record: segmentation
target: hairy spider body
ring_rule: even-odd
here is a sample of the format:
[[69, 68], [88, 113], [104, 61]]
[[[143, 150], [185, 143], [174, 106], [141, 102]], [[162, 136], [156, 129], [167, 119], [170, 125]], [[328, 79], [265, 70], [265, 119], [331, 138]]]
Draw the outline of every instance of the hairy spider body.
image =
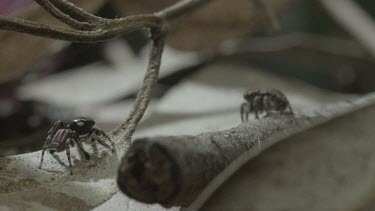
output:
[[[71, 163], [70, 148], [77, 144], [78, 148], [83, 154], [86, 160], [90, 159], [89, 153], [85, 151], [82, 142], [86, 142], [95, 143], [96, 140], [100, 144], [109, 149], [114, 150], [113, 145], [114, 145], [109, 136], [100, 128], [94, 127], [95, 121], [91, 119], [82, 117], [78, 117], [73, 120], [70, 124], [66, 125], [61, 121], [57, 121], [51, 128], [48, 132], [47, 138], [45, 143], [43, 147], [41, 159], [39, 167], [40, 169], [42, 166], [45, 150], [52, 154], [56, 152], [60, 152], [65, 150], [67, 155], [70, 169], [70, 173], [73, 174], [71, 169], [72, 165]], [[111, 144], [113, 149], [105, 142], [99, 136], [106, 138]]]
[[248, 121], [248, 116], [250, 112], [254, 112], [257, 119], [259, 118], [259, 112], [266, 112], [266, 117], [270, 111], [278, 111], [281, 113], [287, 112], [285, 111], [288, 110], [290, 111], [287, 113], [293, 114], [293, 111], [287, 99], [284, 94], [280, 91], [275, 89], [268, 89], [270, 90], [260, 91], [261, 90], [252, 91], [250, 90], [244, 93], [244, 98], [247, 102], [243, 103], [241, 106], [241, 118], [242, 122]]

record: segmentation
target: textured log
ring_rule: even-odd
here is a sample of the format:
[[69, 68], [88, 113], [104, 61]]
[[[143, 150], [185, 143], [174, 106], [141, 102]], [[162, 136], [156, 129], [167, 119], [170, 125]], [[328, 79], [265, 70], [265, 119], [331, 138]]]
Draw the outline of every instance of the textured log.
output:
[[149, 138], [136, 139], [123, 159], [119, 171], [118, 181], [120, 189], [129, 196], [137, 200], [147, 203], [159, 203], [166, 207], [177, 206], [188, 206], [198, 196], [208, 183], [214, 179], [218, 174], [231, 164], [235, 163], [240, 159], [241, 155], [251, 153], [245, 157], [254, 156], [287, 134], [291, 134], [298, 128], [305, 127], [321, 118], [316, 118], [301, 117], [295, 118], [289, 115], [281, 116], [277, 116], [263, 119], [259, 121], [250, 123], [244, 123], [234, 128], [228, 130], [201, 134], [197, 136], [165, 136]]

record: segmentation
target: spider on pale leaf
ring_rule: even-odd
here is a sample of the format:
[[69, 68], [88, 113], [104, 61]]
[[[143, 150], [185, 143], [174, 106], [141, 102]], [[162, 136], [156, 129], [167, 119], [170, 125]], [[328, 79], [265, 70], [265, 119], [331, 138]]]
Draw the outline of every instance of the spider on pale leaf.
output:
[[[103, 146], [113, 151], [114, 151], [114, 144], [108, 135], [101, 129], [95, 126], [95, 121], [89, 118], [77, 117], [71, 123], [66, 125], [60, 120], [55, 123], [48, 132], [47, 138], [43, 147], [42, 152], [39, 168], [41, 168], [43, 162], [44, 154], [46, 150], [52, 155], [56, 152], [60, 152], [65, 150], [67, 155], [70, 169], [70, 173], [72, 174], [72, 165], [71, 161], [70, 148], [77, 144], [78, 148], [83, 154], [86, 160], [90, 160], [90, 156], [88, 152], [84, 148], [82, 143], [85, 142], [85, 143], [89, 142], [93, 143], [97, 142]], [[111, 143], [112, 147], [102, 140], [103, 137]]]

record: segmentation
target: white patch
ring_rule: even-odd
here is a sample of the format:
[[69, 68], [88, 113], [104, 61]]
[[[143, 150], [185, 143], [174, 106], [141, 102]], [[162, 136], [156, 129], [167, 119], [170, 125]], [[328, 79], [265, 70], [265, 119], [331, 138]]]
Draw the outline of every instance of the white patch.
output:
[[82, 122], [79, 122], [76, 124], [80, 127], [81, 127], [86, 123]]

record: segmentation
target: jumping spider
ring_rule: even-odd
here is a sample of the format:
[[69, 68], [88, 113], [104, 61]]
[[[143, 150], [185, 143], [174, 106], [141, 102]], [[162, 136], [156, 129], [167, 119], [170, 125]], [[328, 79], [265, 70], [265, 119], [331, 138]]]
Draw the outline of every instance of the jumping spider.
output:
[[[100, 128], [94, 127], [95, 121], [89, 118], [77, 117], [71, 123], [66, 125], [60, 120], [54, 123], [54, 124], [48, 132], [47, 137], [45, 143], [43, 147], [39, 168], [41, 168], [43, 162], [44, 154], [46, 150], [51, 154], [65, 150], [67, 155], [70, 169], [70, 173], [73, 174], [71, 169], [72, 165], [71, 163], [70, 148], [74, 146], [74, 142], [77, 144], [78, 148], [83, 154], [86, 160], [90, 159], [89, 153], [85, 151], [82, 142], [90, 142], [94, 143], [96, 141], [103, 146], [114, 151], [114, 145], [112, 141], [108, 135]], [[98, 137], [100, 136], [105, 138], [112, 144], [112, 148], [105, 142]]]
[[266, 116], [268, 116], [271, 110], [275, 111], [279, 111], [280, 113], [284, 113], [288, 109], [290, 114], [293, 114], [293, 111], [287, 99], [284, 94], [280, 91], [275, 89], [270, 89], [264, 91], [256, 90], [254, 91], [250, 90], [244, 93], [243, 97], [247, 101], [241, 105], [241, 118], [242, 122], [248, 121], [248, 116], [250, 112], [254, 112], [257, 119], [259, 119], [258, 112], [266, 112]]

